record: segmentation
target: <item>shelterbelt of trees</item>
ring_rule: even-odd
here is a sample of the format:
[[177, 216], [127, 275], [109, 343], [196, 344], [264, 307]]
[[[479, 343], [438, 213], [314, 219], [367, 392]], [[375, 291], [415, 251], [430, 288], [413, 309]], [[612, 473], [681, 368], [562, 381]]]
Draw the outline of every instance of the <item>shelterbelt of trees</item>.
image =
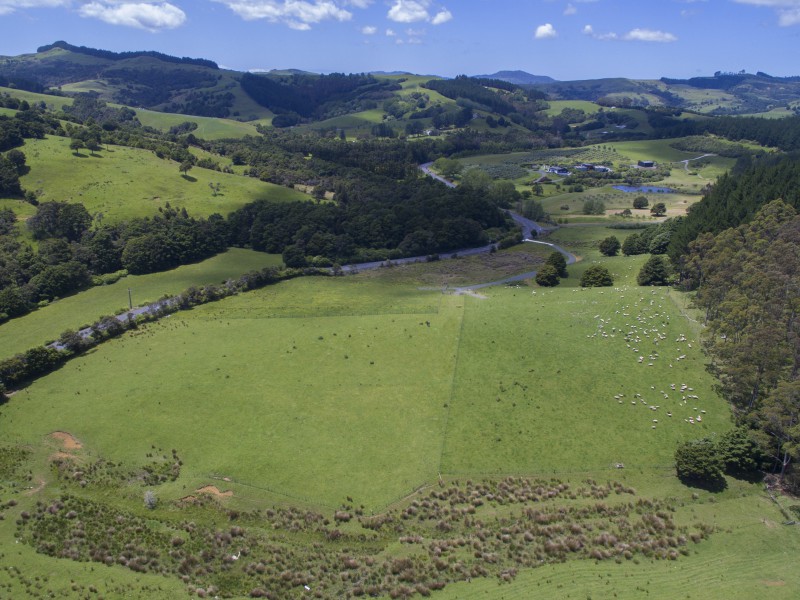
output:
[[[718, 233], [703, 233], [690, 243], [688, 252], [683, 258], [683, 275], [697, 290], [695, 304], [705, 311], [707, 329], [704, 333], [704, 345], [712, 360], [711, 368], [718, 378], [720, 392], [732, 405], [737, 422], [757, 443], [767, 460], [768, 466], [782, 478], [785, 486], [795, 493], [800, 492], [800, 349], [800, 217], [796, 209], [780, 199], [761, 206], [746, 222]], [[794, 171], [800, 172], [797, 162], [786, 162], [794, 165]]]

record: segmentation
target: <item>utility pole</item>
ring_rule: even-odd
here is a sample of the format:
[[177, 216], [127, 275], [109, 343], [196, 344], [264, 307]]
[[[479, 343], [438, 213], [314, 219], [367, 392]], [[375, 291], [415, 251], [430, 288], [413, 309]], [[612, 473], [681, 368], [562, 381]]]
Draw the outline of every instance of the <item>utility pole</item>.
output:
[[131, 289], [129, 288], [128, 287], [129, 305], [129, 309], [133, 310], [132, 309], [132, 302]]

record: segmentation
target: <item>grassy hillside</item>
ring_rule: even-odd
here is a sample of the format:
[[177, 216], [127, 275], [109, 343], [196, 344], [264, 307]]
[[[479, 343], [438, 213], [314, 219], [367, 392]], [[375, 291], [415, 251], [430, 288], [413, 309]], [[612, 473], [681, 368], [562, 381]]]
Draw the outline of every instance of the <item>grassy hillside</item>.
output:
[[[269, 116], [263, 116], [257, 121], [243, 122], [231, 119], [224, 119], [160, 112], [139, 108], [133, 108], [142, 125], [150, 127], [166, 132], [169, 128], [185, 122], [191, 122], [197, 124], [197, 129], [193, 132], [195, 136], [205, 139], [212, 140], [226, 138], [237, 138], [247, 135], [256, 135], [257, 131], [255, 127], [255, 123], [269, 124]], [[0, 93], [5, 93], [33, 104], [38, 104], [42, 103], [51, 110], [59, 111], [64, 106], [72, 105], [72, 98], [41, 94], [15, 89], [0, 86]], [[16, 112], [5, 109], [0, 109], [5, 114], [12, 114]], [[108, 103], [110, 107], [120, 108], [120, 104]], [[89, 91], [82, 89], [77, 89], [73, 91]]]
[[[514, 474], [556, 479], [575, 491], [617, 480], [625, 489], [602, 499], [565, 496], [529, 506], [536, 511], [568, 511], [667, 502], [676, 526], [694, 528], [699, 522], [710, 528], [710, 539], [688, 544], [673, 561], [635, 554], [628, 560], [588, 560], [579, 553], [562, 564], [546, 564], [501, 578], [473, 576], [470, 581], [446, 586], [435, 598], [527, 598], [533, 590], [544, 597], [715, 597], [718, 590], [733, 598], [789, 598], [799, 582], [790, 562], [800, 547], [795, 530], [779, 525], [783, 517], [754, 484], [729, 480], [728, 490], [716, 494], [683, 486], [672, 476], [672, 455], [676, 442], [729, 429], [729, 410], [715, 392], [697, 341], [699, 329], [678, 293], [634, 286], [635, 276], [645, 257], [601, 258], [595, 244], [612, 230], [597, 226], [562, 228], [552, 238], [583, 257], [559, 288], [545, 289], [523, 285], [485, 289], [476, 295], [453, 296], [417, 287], [447, 274], [446, 262], [400, 267], [338, 279], [312, 278], [294, 280], [180, 313], [103, 345], [14, 395], [1, 410], [0, 431], [7, 443], [34, 450], [22, 463], [30, 471], [27, 495], [0, 490], [18, 501], [0, 525], [0, 548], [31, 577], [47, 573], [40, 589], [54, 591], [93, 584], [110, 596], [174, 598], [176, 578], [131, 577], [131, 570], [103, 566], [104, 580], [96, 583], [84, 564], [34, 554], [27, 544], [11, 549], [12, 521], [36, 499], [54, 499], [64, 492], [148, 517], [156, 532], [182, 519], [229, 530], [229, 509], [250, 532], [261, 532], [265, 522], [242, 511], [293, 506], [331, 516], [337, 507], [362, 505], [367, 515], [423, 507], [430, 493]], [[93, 479], [85, 488], [56, 477], [50, 462], [64, 455], [83, 464], [139, 465], [172, 449], [181, 459], [180, 477], [157, 486], [158, 509], [143, 513], [141, 482], [100, 483]], [[352, 535], [344, 553], [366, 553], [378, 560], [425, 559], [425, 545], [398, 542], [395, 533], [364, 529], [356, 522], [336, 524], [341, 534]], [[284, 557], [315, 541], [317, 552], [343, 552], [343, 547], [312, 531], [268, 526], [267, 536], [279, 539]], [[615, 275], [614, 288], [583, 290], [576, 285], [582, 270], [601, 260]], [[497, 517], [515, 517], [523, 507], [494, 501], [478, 507], [477, 517], [487, 524]], [[25, 589], [25, 581], [3, 570], [0, 585], [15, 593]], [[428, 527], [426, 541], [444, 535], [433, 526], [410, 518], [406, 530]], [[194, 503], [209, 484], [216, 499]], [[230, 563], [230, 577], [244, 576], [243, 565]], [[528, 244], [491, 259], [525, 252]], [[474, 560], [469, 545], [458, 560]], [[451, 261], [461, 271], [475, 262]], [[99, 467], [109, 478], [115, 467]]]
[[[106, 220], [116, 220], [153, 214], [167, 203], [176, 208], [185, 208], [191, 215], [206, 216], [215, 213], [226, 214], [256, 199], [265, 198], [277, 201], [300, 200], [308, 198], [305, 194], [252, 178], [198, 168], [193, 168], [185, 178], [178, 172], [178, 163], [160, 159], [150, 152], [126, 147], [108, 146], [91, 156], [85, 149], [78, 155], [69, 150], [69, 138], [50, 137], [43, 140], [28, 140], [23, 148], [31, 171], [21, 179], [24, 188], [36, 191], [40, 201], [58, 201], [79, 202], [85, 205], [91, 214], [102, 213]], [[208, 183], [221, 183], [221, 192], [214, 197]]]

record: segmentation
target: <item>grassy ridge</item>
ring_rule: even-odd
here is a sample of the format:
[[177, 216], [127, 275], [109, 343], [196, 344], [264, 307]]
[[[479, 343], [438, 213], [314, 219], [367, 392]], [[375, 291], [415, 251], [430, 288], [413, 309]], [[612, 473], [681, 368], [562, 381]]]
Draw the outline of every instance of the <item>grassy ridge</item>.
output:
[[[171, 127], [186, 122], [196, 123], [199, 127], [193, 132], [196, 137], [212, 140], [226, 138], [239, 138], [245, 135], [258, 135], [254, 123], [259, 122], [270, 124], [269, 118], [258, 121], [243, 122], [230, 119], [223, 119], [161, 112], [145, 109], [133, 108], [142, 124], [166, 132]], [[0, 86], [0, 93], [7, 93], [12, 96], [29, 102], [38, 104], [43, 102], [50, 110], [60, 111], [64, 106], [72, 106], [73, 99], [69, 97], [63, 97], [24, 91]], [[88, 91], [100, 83], [94, 81], [93, 85], [83, 85], [78, 89], [72, 89], [67, 91]], [[252, 106], [244, 104], [239, 109], [254, 111]], [[270, 112], [260, 107], [259, 114]], [[116, 107], [123, 106], [109, 102], [109, 106]], [[65, 90], [71, 86], [64, 86]]]
[[[80, 202], [92, 213], [103, 213], [105, 220], [112, 221], [134, 217], [151, 216], [167, 203], [176, 208], [185, 208], [193, 216], [207, 216], [214, 213], [226, 214], [252, 201], [264, 198], [276, 201], [304, 200], [309, 197], [301, 192], [247, 177], [198, 168], [192, 169], [186, 178], [180, 175], [177, 163], [160, 159], [149, 151], [117, 146], [105, 147], [93, 156], [84, 150], [77, 156], [70, 150], [68, 138], [50, 137], [43, 140], [28, 140], [23, 148], [31, 171], [21, 179], [23, 188], [36, 191], [41, 201], [57, 201]], [[208, 183], [221, 183], [221, 192], [214, 197]]]
[[250, 271], [281, 264], [280, 256], [232, 248], [226, 252], [196, 264], [186, 265], [164, 272], [138, 276], [131, 275], [111, 285], [94, 287], [75, 295], [60, 300], [20, 318], [14, 319], [0, 326], [0, 358], [5, 358], [56, 338], [66, 329], [76, 329], [104, 315], [112, 314], [128, 306], [128, 289], [132, 290], [132, 298], [135, 306], [140, 306], [156, 300], [166, 294], [176, 294], [191, 286], [198, 286], [211, 283], [215, 284]]

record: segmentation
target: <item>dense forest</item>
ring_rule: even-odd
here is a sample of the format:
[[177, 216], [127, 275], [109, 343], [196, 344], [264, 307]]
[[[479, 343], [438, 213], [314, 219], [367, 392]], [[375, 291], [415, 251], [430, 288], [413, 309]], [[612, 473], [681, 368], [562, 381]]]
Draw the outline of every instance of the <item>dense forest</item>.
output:
[[711, 369], [718, 378], [721, 394], [732, 404], [737, 421], [749, 431], [770, 463], [771, 469], [780, 474], [785, 485], [795, 493], [800, 492], [800, 384], [800, 320], [797, 313], [800, 296], [800, 217], [794, 208], [778, 199], [761, 207], [748, 222], [713, 235], [706, 232], [690, 243], [685, 265], [686, 274], [697, 286], [696, 305], [705, 311], [704, 345], [712, 359]]
[[253, 100], [279, 115], [289, 115], [279, 120], [276, 126], [290, 126], [303, 119], [312, 118], [321, 119], [336, 115], [330, 113], [338, 108], [330, 106], [351, 103], [358, 104], [358, 110], [377, 107], [377, 101], [386, 99], [392, 96], [392, 92], [400, 89], [400, 85], [394, 82], [378, 80], [370, 75], [333, 73], [328, 75], [294, 74], [287, 76], [259, 75], [245, 73], [240, 80], [241, 86]]
[[183, 57], [181, 58], [154, 51], [115, 52], [82, 46], [75, 46], [63, 41], [57, 41], [52, 44], [47, 45], [37, 48], [37, 53], [41, 53], [46, 52], [52, 49], [58, 48], [77, 53], [113, 61], [117, 61], [140, 57], [146, 57], [155, 58], [163, 62], [178, 64], [200, 66], [215, 69], [219, 68], [216, 62], [206, 59]]
[[699, 203], [693, 205], [672, 238], [669, 251], [670, 256], [675, 263], [679, 264], [691, 241], [703, 232], [718, 233], [725, 229], [737, 226], [750, 220], [762, 206], [776, 199], [782, 199], [796, 209], [800, 209], [800, 154], [767, 156], [753, 159], [748, 156], [741, 158], [733, 172], [721, 176]]

